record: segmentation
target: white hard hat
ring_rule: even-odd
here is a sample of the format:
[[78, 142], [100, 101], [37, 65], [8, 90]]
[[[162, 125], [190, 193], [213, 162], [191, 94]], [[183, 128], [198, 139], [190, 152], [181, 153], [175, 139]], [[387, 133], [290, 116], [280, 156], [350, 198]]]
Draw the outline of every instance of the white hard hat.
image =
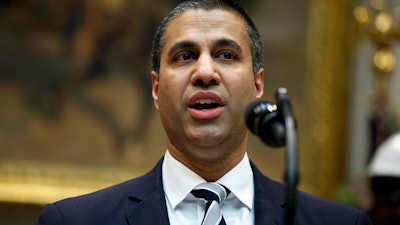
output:
[[375, 153], [368, 168], [368, 173], [370, 177], [382, 176], [391, 177], [400, 177], [400, 132], [398, 132], [388, 138], [377, 148]]

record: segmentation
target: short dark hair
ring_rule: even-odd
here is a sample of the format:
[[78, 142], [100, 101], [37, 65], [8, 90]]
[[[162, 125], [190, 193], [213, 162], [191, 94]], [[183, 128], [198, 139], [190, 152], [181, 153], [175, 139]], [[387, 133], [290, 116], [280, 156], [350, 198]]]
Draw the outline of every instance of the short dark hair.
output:
[[222, 9], [230, 11], [235, 13], [241, 16], [245, 20], [246, 24], [246, 28], [250, 46], [252, 51], [253, 73], [257, 72], [262, 66], [263, 60], [263, 44], [259, 32], [257, 28], [252, 20], [242, 7], [233, 1], [229, 0], [186, 0], [177, 5], [162, 21], [158, 27], [155, 33], [153, 41], [153, 45], [151, 54], [152, 60], [152, 69], [158, 73], [160, 69], [161, 54], [164, 44], [165, 33], [168, 23], [174, 18], [180, 15], [184, 12], [191, 9], [200, 9], [208, 11], [215, 9]]

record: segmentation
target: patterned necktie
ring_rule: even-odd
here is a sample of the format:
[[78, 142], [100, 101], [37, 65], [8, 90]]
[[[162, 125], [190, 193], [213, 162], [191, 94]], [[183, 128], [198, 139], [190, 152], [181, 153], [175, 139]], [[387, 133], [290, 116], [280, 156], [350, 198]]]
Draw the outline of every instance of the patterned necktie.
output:
[[196, 197], [206, 200], [205, 214], [201, 225], [226, 225], [226, 224], [221, 212], [220, 205], [226, 198], [230, 191], [223, 186], [217, 183], [202, 183], [193, 189], [191, 193]]

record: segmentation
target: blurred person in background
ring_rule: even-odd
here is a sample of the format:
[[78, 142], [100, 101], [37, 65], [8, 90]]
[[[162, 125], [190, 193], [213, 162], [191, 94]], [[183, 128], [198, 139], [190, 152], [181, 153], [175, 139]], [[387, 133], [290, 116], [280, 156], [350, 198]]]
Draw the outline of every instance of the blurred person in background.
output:
[[372, 194], [372, 205], [368, 213], [374, 225], [400, 225], [400, 132], [397, 132], [384, 141], [377, 149], [368, 168], [368, 173], [370, 180], [370, 187]]

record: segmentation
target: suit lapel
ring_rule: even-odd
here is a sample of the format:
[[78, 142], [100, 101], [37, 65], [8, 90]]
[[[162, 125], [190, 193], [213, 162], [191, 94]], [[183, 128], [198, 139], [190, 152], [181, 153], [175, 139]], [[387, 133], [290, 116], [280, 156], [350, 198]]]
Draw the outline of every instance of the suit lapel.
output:
[[126, 215], [128, 224], [133, 225], [147, 225], [151, 224], [164, 225], [169, 225], [169, 221], [162, 182], [162, 163], [163, 159], [161, 159], [152, 171], [142, 177], [137, 179], [137, 181], [133, 187], [129, 198], [131, 202], [132, 207], [127, 211]]
[[255, 165], [251, 161], [251, 165], [253, 172], [254, 176], [255, 188], [255, 200], [254, 204], [255, 210], [255, 225], [263, 225], [268, 224], [281, 225], [283, 224], [284, 210], [284, 187], [280, 184], [276, 182], [271, 180], [265, 176], [257, 169]]
[[282, 225], [283, 223], [284, 210], [279, 206], [276, 205], [272, 202], [269, 199], [260, 197], [256, 197], [255, 202], [255, 225], [263, 225], [267, 224]]
[[164, 225], [169, 225], [169, 221], [166, 208], [164, 196], [159, 195], [155, 194], [155, 196], [141, 201], [131, 211], [127, 212], [127, 216], [128, 224], [133, 225], [147, 225], [151, 224]]

